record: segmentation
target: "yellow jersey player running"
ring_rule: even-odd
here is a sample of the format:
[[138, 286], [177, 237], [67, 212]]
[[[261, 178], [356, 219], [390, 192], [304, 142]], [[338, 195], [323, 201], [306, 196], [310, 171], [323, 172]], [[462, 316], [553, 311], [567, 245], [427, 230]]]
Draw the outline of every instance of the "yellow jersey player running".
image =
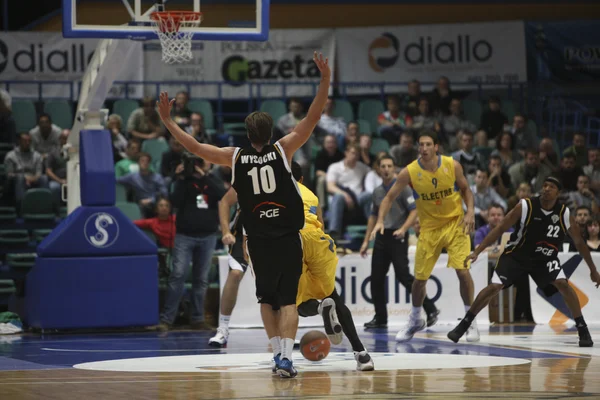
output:
[[[467, 312], [470, 308], [474, 295], [474, 285], [469, 269], [471, 265], [462, 263], [471, 252], [470, 233], [474, 227], [474, 199], [460, 164], [450, 157], [439, 155], [437, 133], [429, 131], [422, 131], [419, 136], [419, 157], [400, 172], [396, 181], [381, 204], [376, 225], [373, 230], [371, 240], [377, 232], [384, 233], [384, 219], [392, 204], [407, 185], [411, 186], [415, 195], [417, 213], [421, 229], [415, 256], [415, 279], [412, 286], [412, 309], [407, 326], [397, 334], [396, 341], [403, 342], [410, 340], [415, 333], [425, 328], [426, 322], [422, 315], [422, 307], [426, 292], [426, 284], [443, 248], [448, 252], [448, 267], [455, 268], [460, 284], [460, 292]], [[472, 323], [467, 334], [467, 341], [474, 342], [479, 341], [479, 334], [476, 323]], [[466, 213], [463, 212], [463, 199], [467, 207]]]

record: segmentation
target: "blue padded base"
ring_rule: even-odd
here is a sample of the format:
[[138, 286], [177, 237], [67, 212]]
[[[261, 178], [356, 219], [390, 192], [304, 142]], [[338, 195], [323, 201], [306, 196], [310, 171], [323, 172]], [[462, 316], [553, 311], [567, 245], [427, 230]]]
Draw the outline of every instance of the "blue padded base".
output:
[[27, 276], [25, 298], [25, 322], [31, 327], [45, 329], [105, 328], [156, 325], [159, 319], [157, 255], [135, 256], [91, 258], [37, 258], [34, 267]]

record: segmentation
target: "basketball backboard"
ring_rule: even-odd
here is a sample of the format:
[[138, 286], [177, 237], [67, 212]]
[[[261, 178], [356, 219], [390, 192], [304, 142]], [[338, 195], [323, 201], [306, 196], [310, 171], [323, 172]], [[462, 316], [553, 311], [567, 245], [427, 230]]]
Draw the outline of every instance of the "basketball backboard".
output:
[[190, 11], [203, 12], [203, 22], [199, 27], [191, 28], [181, 28], [182, 31], [188, 29], [194, 32], [193, 40], [254, 41], [263, 41], [268, 40], [270, 0], [255, 0], [255, 4], [235, 4], [225, 3], [221, 5], [212, 1], [210, 7], [218, 6], [228, 7], [228, 21], [224, 20], [222, 15], [218, 18], [211, 18], [211, 13], [201, 9], [201, 0], [157, 0], [150, 3], [139, 0], [128, 0], [96, 2], [91, 2], [83, 0], [63, 0], [63, 36], [69, 38], [101, 38], [124, 39], [158, 39], [156, 34], [150, 23], [150, 12], [163, 10], [169, 11]]

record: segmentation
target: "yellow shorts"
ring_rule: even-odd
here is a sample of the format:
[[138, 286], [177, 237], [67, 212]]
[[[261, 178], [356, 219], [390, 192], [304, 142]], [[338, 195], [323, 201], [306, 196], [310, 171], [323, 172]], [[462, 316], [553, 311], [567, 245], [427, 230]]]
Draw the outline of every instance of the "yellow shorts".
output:
[[470, 264], [464, 267], [464, 261], [471, 252], [471, 245], [470, 236], [464, 233], [461, 223], [463, 217], [454, 220], [442, 228], [431, 231], [421, 232], [418, 239], [415, 257], [415, 278], [419, 280], [427, 280], [430, 276], [443, 248], [445, 248], [448, 254], [448, 267], [456, 269], [466, 269], [470, 268]]
[[320, 229], [309, 229], [301, 230], [303, 245], [303, 271], [299, 282], [297, 298], [296, 304], [299, 305], [304, 302], [311, 299], [323, 299], [331, 294], [335, 287], [335, 279], [338, 260], [335, 243], [330, 236], [326, 234]]

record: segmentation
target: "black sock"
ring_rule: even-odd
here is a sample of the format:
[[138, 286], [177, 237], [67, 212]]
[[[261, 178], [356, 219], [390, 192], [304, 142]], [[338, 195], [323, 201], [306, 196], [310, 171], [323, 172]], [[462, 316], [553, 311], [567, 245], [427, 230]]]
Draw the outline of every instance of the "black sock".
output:
[[465, 313], [465, 316], [461, 322], [464, 321], [464, 322], [469, 324], [470, 325], [473, 321], [475, 319], [476, 315], [470, 311], [467, 311], [466, 315]]
[[584, 328], [588, 326], [584, 320], [583, 316], [581, 316], [574, 319], [576, 324], [576, 326], [579, 330], [579, 328]]
[[357, 334], [356, 330], [351, 313], [347, 306], [343, 303], [341, 298], [335, 289], [329, 297], [333, 299], [336, 305], [336, 313], [345, 335], [349, 340], [354, 351], [358, 352], [366, 350], [365, 349]]

